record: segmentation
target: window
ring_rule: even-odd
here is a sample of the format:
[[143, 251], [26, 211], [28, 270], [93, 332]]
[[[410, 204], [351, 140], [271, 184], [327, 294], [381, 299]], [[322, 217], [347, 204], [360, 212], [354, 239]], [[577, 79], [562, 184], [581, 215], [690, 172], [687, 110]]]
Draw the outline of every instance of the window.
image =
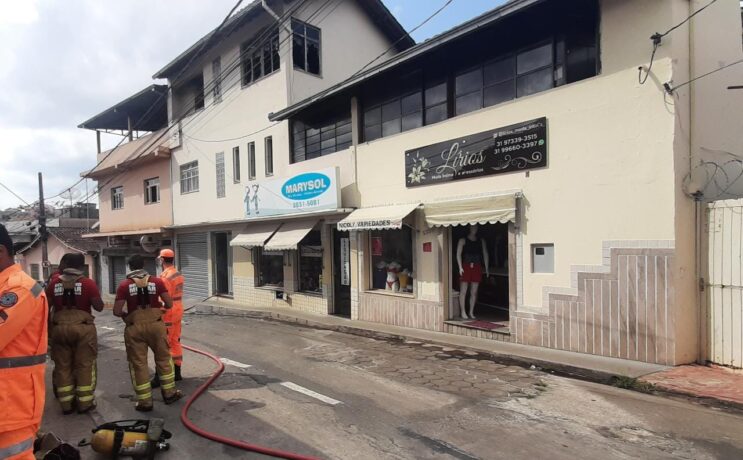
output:
[[448, 104], [447, 85], [446, 81], [438, 81], [426, 85], [424, 93], [425, 105], [425, 124], [428, 125], [436, 123], [448, 119]]
[[225, 166], [224, 153], [220, 152], [216, 154], [215, 168], [216, 172], [216, 190], [217, 198], [221, 198], [225, 197], [226, 192], [225, 187]]
[[180, 166], [180, 182], [181, 194], [196, 192], [199, 190], [199, 178], [198, 161], [194, 161]]
[[222, 88], [221, 83], [222, 79], [221, 72], [221, 59], [222, 58], [218, 57], [212, 61], [213, 95], [214, 103], [219, 103], [222, 99]]
[[283, 261], [284, 256], [282, 251], [262, 251], [260, 259], [260, 263], [259, 286], [270, 286], [283, 287], [284, 281]]
[[160, 186], [159, 177], [155, 177], [144, 181], [144, 186], [145, 204], [149, 204], [158, 203], [160, 200]]
[[248, 164], [249, 180], [252, 180], [256, 178], [256, 166], [255, 147], [255, 143], [251, 141], [248, 145]]
[[293, 44], [292, 52], [293, 56], [294, 68], [300, 69], [312, 74], [320, 75], [320, 29], [293, 19], [292, 22], [292, 33]]
[[316, 293], [322, 293], [323, 250], [321, 239], [321, 232], [318, 230], [312, 230], [307, 235], [298, 245], [299, 255], [299, 283], [300, 291]]
[[234, 183], [239, 183], [241, 179], [240, 174], [241, 176], [240, 161], [239, 146], [235, 146], [232, 151], [233, 163], [233, 179]]
[[30, 264], [30, 272], [29, 276], [35, 280], [39, 280], [41, 279], [40, 274], [40, 265], [38, 264]]
[[532, 273], [554, 273], [554, 244], [532, 244]]
[[372, 275], [371, 285], [372, 289], [411, 293], [413, 292], [412, 274], [413, 270], [413, 242], [412, 231], [409, 227], [405, 226], [398, 230], [382, 230], [370, 232], [372, 263], [371, 271]]
[[124, 203], [123, 186], [119, 186], [117, 187], [111, 187], [111, 204], [112, 210], [123, 209]]
[[249, 43], [241, 45], [241, 77], [242, 85], [245, 86], [280, 69], [280, 56], [279, 51], [280, 47], [279, 32], [277, 28], [270, 35], [269, 40], [258, 40], [259, 43]]
[[264, 141], [265, 157], [265, 176], [273, 176], [273, 149], [272, 136], [267, 136]]
[[292, 120], [292, 141], [293, 163], [311, 159], [330, 154], [346, 149], [352, 145], [352, 129], [350, 111], [350, 106], [337, 106], [324, 113], [306, 116]]

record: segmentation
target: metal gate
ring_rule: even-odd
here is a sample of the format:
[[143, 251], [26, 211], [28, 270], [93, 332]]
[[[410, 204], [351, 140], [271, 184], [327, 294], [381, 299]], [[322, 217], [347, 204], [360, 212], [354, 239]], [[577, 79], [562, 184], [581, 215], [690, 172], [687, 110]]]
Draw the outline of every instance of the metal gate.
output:
[[114, 295], [119, 285], [126, 277], [127, 272], [126, 261], [125, 257], [121, 256], [112, 256], [109, 258], [110, 282], [110, 287], [109, 292]]
[[707, 332], [708, 360], [718, 364], [735, 367], [743, 367], [743, 199], [718, 201], [709, 204], [707, 216], [708, 244], [708, 282], [707, 287], [708, 303]]
[[192, 299], [203, 299], [209, 296], [207, 234], [205, 233], [192, 233], [190, 234], [179, 234], [177, 237], [177, 265], [179, 270], [185, 278], [184, 287], [184, 297]]

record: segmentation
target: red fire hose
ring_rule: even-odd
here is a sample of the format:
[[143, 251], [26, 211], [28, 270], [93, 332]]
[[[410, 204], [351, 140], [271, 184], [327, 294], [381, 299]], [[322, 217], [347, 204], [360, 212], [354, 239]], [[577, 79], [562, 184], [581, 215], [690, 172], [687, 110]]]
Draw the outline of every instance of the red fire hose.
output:
[[187, 401], [181, 412], [181, 421], [187, 428], [198, 435], [213, 441], [241, 449], [255, 452], [280, 458], [295, 460], [318, 460], [313, 457], [305, 456], [285, 451], [278, 450], [229, 438], [204, 430], [196, 426], [188, 417], [188, 411], [191, 406], [223, 372], [225, 367], [219, 358], [209, 353], [183, 344], [182, 347], [190, 351], [210, 358], [218, 365], [218, 369], [205, 383], [201, 385]]

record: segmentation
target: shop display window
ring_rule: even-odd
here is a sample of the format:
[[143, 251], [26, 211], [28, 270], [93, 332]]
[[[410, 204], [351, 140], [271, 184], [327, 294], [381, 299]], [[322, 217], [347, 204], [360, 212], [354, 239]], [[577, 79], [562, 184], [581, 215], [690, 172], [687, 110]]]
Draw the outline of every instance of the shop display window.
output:
[[259, 285], [264, 286], [268, 286], [283, 287], [284, 283], [284, 256], [282, 251], [263, 251], [260, 258], [260, 272]]
[[300, 291], [312, 293], [322, 293], [323, 251], [320, 230], [313, 230], [298, 244], [299, 258], [299, 281]]
[[382, 230], [370, 232], [371, 274], [372, 274], [371, 285], [372, 290], [383, 290], [391, 292], [413, 293], [413, 238], [412, 231], [408, 226], [398, 230]]

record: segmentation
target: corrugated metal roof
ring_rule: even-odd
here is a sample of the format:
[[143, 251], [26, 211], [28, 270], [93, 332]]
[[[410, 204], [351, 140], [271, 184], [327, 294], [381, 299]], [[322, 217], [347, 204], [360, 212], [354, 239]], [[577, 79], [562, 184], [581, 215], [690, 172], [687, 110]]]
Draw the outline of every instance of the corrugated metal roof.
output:
[[99, 163], [90, 171], [83, 173], [83, 177], [96, 178], [112, 173], [116, 169], [138, 160], [142, 165], [151, 157], [169, 158], [170, 154], [170, 150], [168, 146], [169, 141], [169, 137], [163, 133], [168, 129], [163, 129], [120, 145], [113, 149], [103, 152], [99, 155]]
[[167, 98], [168, 86], [153, 84], [82, 123], [77, 127], [94, 130], [129, 130], [129, 119], [131, 119], [133, 129], [140, 131], [156, 131], [167, 125]]
[[269, 114], [269, 121], [277, 121], [286, 119], [298, 112], [312, 105], [357, 85], [382, 73], [433, 51], [449, 42], [469, 34], [487, 25], [494, 23], [536, 4], [541, 3], [547, 0], [510, 0], [504, 4], [479, 16], [435, 36], [392, 57], [386, 61], [357, 74], [329, 88], [284, 109], [278, 112]]

